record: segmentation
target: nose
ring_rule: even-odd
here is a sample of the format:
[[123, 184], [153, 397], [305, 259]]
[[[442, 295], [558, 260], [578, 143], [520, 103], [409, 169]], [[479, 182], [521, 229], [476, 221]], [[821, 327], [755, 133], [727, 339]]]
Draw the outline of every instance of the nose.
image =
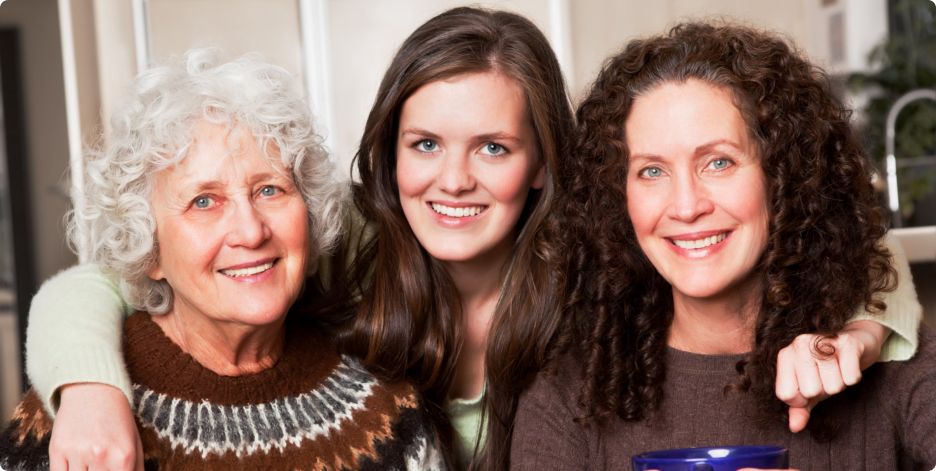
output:
[[708, 188], [694, 175], [673, 178], [673, 186], [671, 199], [667, 213], [668, 218], [687, 223], [693, 222], [699, 218], [714, 211], [714, 205], [710, 197]]
[[472, 165], [470, 157], [466, 152], [461, 152], [457, 153], [451, 153], [441, 160], [441, 167], [437, 181], [440, 189], [449, 194], [454, 195], [474, 189], [475, 181], [472, 171]]
[[238, 201], [234, 206], [233, 210], [228, 220], [229, 229], [225, 240], [228, 246], [235, 247], [256, 248], [271, 237], [271, 231], [261, 211], [254, 205], [252, 201]]

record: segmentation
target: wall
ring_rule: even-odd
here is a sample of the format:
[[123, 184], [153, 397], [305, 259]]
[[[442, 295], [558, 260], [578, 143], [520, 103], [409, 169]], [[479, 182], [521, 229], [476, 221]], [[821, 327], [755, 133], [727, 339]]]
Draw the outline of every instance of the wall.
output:
[[[68, 150], [58, 13], [56, 0], [6, 0], [0, 7], [0, 26], [19, 28], [21, 78], [24, 90], [23, 103], [25, 109], [27, 165], [31, 200], [36, 281], [48, 278], [61, 269], [75, 263], [75, 258], [64, 243], [63, 216], [67, 208], [68, 168]], [[15, 315], [5, 312], [0, 314], [0, 407], [3, 417], [8, 417], [12, 407], [18, 401], [20, 388], [20, 352]]]
[[47, 279], [60, 270], [75, 263], [76, 259], [64, 242], [63, 217], [68, 205], [68, 157], [67, 126], [64, 108], [65, 101], [58, 14], [56, 0], [6, 0], [0, 7], [0, 26], [19, 26], [20, 32], [22, 71], [22, 80], [25, 92], [24, 101], [27, 124], [27, 140], [35, 242], [36, 275], [38, 280]]

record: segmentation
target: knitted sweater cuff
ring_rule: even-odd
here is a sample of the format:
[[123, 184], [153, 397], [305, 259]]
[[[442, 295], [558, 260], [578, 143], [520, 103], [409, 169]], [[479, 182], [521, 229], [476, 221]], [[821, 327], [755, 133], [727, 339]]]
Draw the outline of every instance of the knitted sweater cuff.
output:
[[49, 391], [48, 396], [41, 398], [46, 406], [47, 410], [53, 417], [59, 408], [61, 388], [67, 385], [77, 383], [99, 383], [109, 385], [121, 390], [126, 397], [129, 404], [133, 405], [132, 384], [124, 366], [122, 356], [115, 357], [111, 349], [93, 345], [85, 345], [80, 348], [69, 352], [60, 352], [50, 358], [54, 373], [46, 376], [53, 380], [42, 387], [42, 391]]

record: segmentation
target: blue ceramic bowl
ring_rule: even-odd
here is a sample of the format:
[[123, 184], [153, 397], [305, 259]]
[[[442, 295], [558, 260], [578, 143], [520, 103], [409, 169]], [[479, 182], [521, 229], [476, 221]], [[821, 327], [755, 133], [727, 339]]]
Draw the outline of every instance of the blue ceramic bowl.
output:
[[658, 471], [735, 471], [739, 469], [748, 467], [764, 469], [787, 469], [789, 465], [788, 449], [782, 447], [770, 446], [727, 446], [727, 447], [693, 448], [658, 451], [640, 454], [632, 457], [633, 471], [660, 470]]

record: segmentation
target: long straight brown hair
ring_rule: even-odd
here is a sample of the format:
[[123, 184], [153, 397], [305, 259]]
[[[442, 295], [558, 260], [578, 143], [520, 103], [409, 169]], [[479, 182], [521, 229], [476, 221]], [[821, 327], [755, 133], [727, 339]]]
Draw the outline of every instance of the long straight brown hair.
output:
[[338, 335], [342, 350], [359, 358], [365, 367], [385, 379], [409, 379], [422, 391], [444, 432], [446, 420], [442, 407], [452, 382], [461, 340], [462, 301], [451, 278], [442, 265], [424, 250], [411, 229], [401, 207], [396, 179], [396, 149], [399, 118], [404, 102], [420, 88], [432, 82], [465, 74], [493, 71], [515, 80], [524, 90], [528, 114], [536, 134], [539, 153], [547, 177], [543, 189], [531, 190], [518, 226], [511, 266], [504, 267], [505, 284], [493, 318], [486, 351], [487, 382], [484, 403], [488, 443], [470, 466], [474, 469], [507, 469], [510, 435], [518, 394], [544, 363], [548, 344], [558, 325], [557, 310], [565, 284], [553, 235], [559, 224], [552, 220], [552, 208], [562, 185], [557, 178], [557, 164], [568, 154], [564, 146], [573, 126], [573, 115], [558, 61], [541, 31], [529, 20], [514, 13], [464, 7], [449, 10], [424, 23], [402, 44], [383, 78], [355, 158], [361, 182], [354, 189], [355, 204], [365, 218], [376, 223], [377, 237], [361, 248], [347, 278], [359, 282], [360, 302], [348, 326]]

